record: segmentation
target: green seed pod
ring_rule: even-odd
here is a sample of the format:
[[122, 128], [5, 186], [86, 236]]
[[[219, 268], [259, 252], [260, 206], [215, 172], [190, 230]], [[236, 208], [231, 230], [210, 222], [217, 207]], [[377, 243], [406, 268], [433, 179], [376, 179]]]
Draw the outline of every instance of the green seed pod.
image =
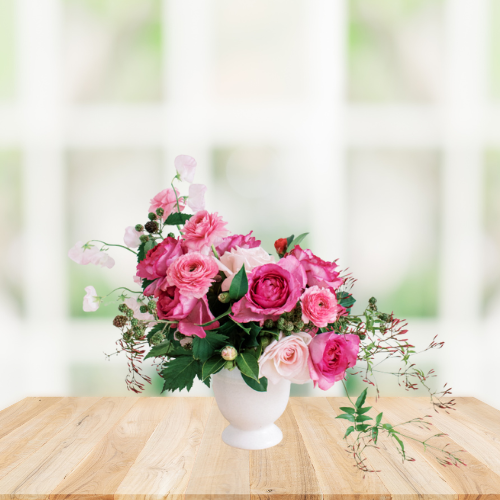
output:
[[126, 342], [130, 342], [130, 341], [132, 338], [132, 332], [129, 330], [128, 330], [123, 334], [123, 338]]
[[298, 330], [298, 331], [302, 331], [302, 329], [303, 329], [305, 325], [303, 321], [301, 320], [299, 320], [295, 322], [295, 325]]
[[169, 234], [168, 232], [168, 237], [175, 238], [175, 234], [171, 232]]
[[263, 336], [260, 339], [260, 343], [263, 351], [271, 342], [271, 339], [267, 336]]
[[155, 213], [152, 212], [148, 214], [148, 216], [149, 220], [153, 221], [157, 219], [157, 217]]
[[145, 242], [149, 241], [149, 237], [148, 236], [143, 234], [143, 235], [139, 236], [141, 237], [139, 238], [142, 243], [147, 243]]
[[285, 330], [289, 332], [293, 331], [294, 327], [294, 323], [290, 322], [292, 321], [287, 321], [285, 324]]
[[377, 303], [377, 299], [375, 297], [371, 297], [369, 300], [369, 304], [371, 305], [375, 305]]
[[156, 302], [152, 300], [150, 301], [149, 301], [147, 306], [150, 314], [154, 314], [156, 311]]
[[285, 329], [286, 320], [282, 317], [281, 316], [278, 320], [277, 325], [278, 329], [281, 331]]
[[137, 319], [136, 318], [132, 318], [131, 321], [131, 325], [134, 327], [138, 326], [138, 322], [139, 323]]
[[268, 319], [264, 321], [264, 327], [268, 329], [270, 329], [274, 327], [274, 321], [270, 319]]
[[118, 328], [121, 328], [125, 326], [128, 320], [129, 319], [125, 316], [119, 315], [115, 317], [113, 321], [113, 325]]
[[163, 334], [161, 332], [157, 332], [151, 337], [149, 342], [152, 346], [160, 344], [164, 339], [165, 338]]
[[148, 312], [148, 306], [144, 305], [141, 305], [140, 308], [140, 312], [143, 313], [143, 314]]
[[156, 214], [160, 217], [164, 215], [164, 209], [160, 207], [156, 209]]
[[128, 318], [132, 318], [134, 315], [134, 311], [130, 309], [127, 309], [125, 312], [125, 313]]
[[142, 232], [144, 230], [144, 226], [142, 224], [138, 224], [135, 226], [135, 230], [139, 232]]
[[235, 367], [235, 362], [233, 361], [226, 361], [224, 367], [230, 371], [232, 371]]
[[125, 304], [120, 304], [118, 308], [120, 312], [124, 313], [129, 309], [127, 305]]

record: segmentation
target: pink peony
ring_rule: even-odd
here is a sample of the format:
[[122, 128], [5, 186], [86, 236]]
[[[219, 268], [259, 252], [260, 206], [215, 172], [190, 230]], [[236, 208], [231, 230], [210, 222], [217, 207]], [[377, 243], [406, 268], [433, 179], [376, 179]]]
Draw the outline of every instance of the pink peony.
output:
[[333, 332], [326, 332], [315, 336], [309, 346], [310, 357], [309, 362], [310, 377], [314, 382], [314, 386], [318, 385], [320, 389], [325, 390], [329, 389], [335, 382], [344, 379], [347, 368], [355, 366], [359, 349], [360, 340], [358, 336], [353, 334], [337, 334]]
[[258, 362], [260, 368], [259, 373], [259, 377], [265, 376], [269, 381], [275, 384], [279, 382], [282, 378], [289, 380], [293, 383], [302, 384], [308, 382], [310, 378], [308, 363], [309, 354], [308, 345], [312, 340], [311, 336], [307, 333], [300, 332], [285, 336], [281, 333], [279, 341], [273, 341], [265, 350]]
[[228, 291], [235, 275], [243, 265], [248, 276], [255, 267], [274, 262], [274, 258], [267, 253], [262, 247], [248, 248], [242, 248], [236, 247], [224, 253], [217, 262], [220, 270], [223, 271], [227, 278], [223, 282], [221, 287], [222, 291]]
[[207, 294], [209, 288], [214, 280], [213, 279], [219, 271], [217, 263], [213, 257], [205, 256], [198, 252], [193, 252], [184, 255], [175, 260], [168, 269], [167, 274], [167, 280], [168, 284], [179, 288], [180, 293], [188, 297], [200, 298]]
[[326, 327], [330, 323], [335, 322], [340, 312], [344, 310], [343, 306], [339, 306], [335, 295], [329, 288], [320, 288], [317, 286], [313, 286], [305, 290], [301, 298], [302, 314], [302, 320], [306, 323], [311, 322], [318, 327]]
[[173, 261], [184, 254], [180, 240], [175, 239], [171, 237], [168, 237], [147, 252], [146, 257], [137, 266], [137, 276], [150, 280], [155, 280], [166, 276], [168, 267], [172, 264]]
[[307, 276], [307, 283], [310, 287], [316, 285], [320, 287], [337, 289], [343, 282], [339, 275], [339, 271], [335, 271], [338, 265], [332, 262], [327, 262], [314, 255], [309, 249], [304, 250], [299, 246], [297, 244], [289, 254], [295, 256], [300, 262]]
[[197, 212], [201, 210], [204, 210], [205, 206], [205, 194], [207, 190], [206, 186], [202, 184], [191, 184], [189, 187], [189, 195], [187, 200], [187, 204], [193, 212]]
[[219, 217], [217, 213], [211, 214], [205, 210], [201, 210], [192, 216], [181, 231], [187, 247], [190, 251], [194, 251], [208, 253], [210, 249], [211, 245], [218, 245], [223, 239], [227, 235], [228, 231], [225, 227], [227, 223], [223, 221], [222, 217]]
[[197, 326], [212, 321], [215, 319], [210, 310], [205, 296], [200, 299], [192, 298], [181, 294], [178, 288], [173, 287], [169, 287], [164, 291], [159, 291], [158, 296], [157, 309], [159, 318], [172, 321], [178, 321], [178, 328], [179, 332], [189, 336], [195, 335], [202, 338], [206, 336], [205, 330], [218, 328], [219, 323], [215, 322], [205, 327]]
[[253, 237], [251, 235], [253, 231], [246, 235], [235, 235], [227, 236], [216, 248], [218, 254], [221, 258], [224, 253], [229, 251], [236, 247], [248, 249], [258, 247], [261, 245], [261, 241], [257, 240]]
[[259, 321], [262, 325], [265, 319], [277, 320], [282, 313], [291, 311], [295, 306], [302, 293], [305, 282], [303, 271], [294, 257], [288, 257], [275, 264], [268, 264], [255, 268], [249, 278], [248, 293], [232, 306], [233, 318], [238, 322]]
[[174, 165], [178, 173], [181, 180], [190, 183], [192, 183], [194, 179], [197, 164], [196, 160], [192, 157], [187, 155], [178, 155], [174, 161]]
[[178, 212], [176, 194], [177, 193], [178, 200], [180, 211], [183, 211], [185, 207], [184, 198], [180, 196], [179, 192], [176, 188], [175, 193], [172, 188], [167, 188], [162, 191], [155, 196], [151, 201], [151, 205], [149, 208], [149, 212], [156, 213], [156, 208], [162, 208], [164, 211], [162, 218], [165, 222], [166, 219], [171, 213]]
[[83, 301], [83, 311], [88, 312], [95, 312], [99, 307], [101, 301], [101, 297], [97, 296], [96, 289], [92, 286], [87, 286], [85, 289], [86, 294]]

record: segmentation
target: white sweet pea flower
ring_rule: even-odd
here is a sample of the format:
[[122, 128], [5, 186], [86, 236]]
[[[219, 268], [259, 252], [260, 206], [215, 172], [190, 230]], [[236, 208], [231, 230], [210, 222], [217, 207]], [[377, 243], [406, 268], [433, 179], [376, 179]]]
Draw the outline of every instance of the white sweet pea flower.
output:
[[83, 300], [83, 310], [86, 312], [95, 312], [99, 307], [102, 298], [98, 296], [94, 287], [92, 286], [87, 286], [85, 289], [86, 294]]
[[132, 248], [137, 248], [141, 244], [140, 237], [143, 233], [138, 231], [132, 226], [128, 226], [125, 230], [124, 238], [124, 242], [127, 247]]
[[95, 265], [100, 265], [104, 267], [112, 268], [115, 264], [114, 259], [107, 253], [99, 250], [96, 246], [88, 243], [84, 244], [79, 240], [68, 252], [68, 256], [76, 263], [82, 265], [94, 264]]
[[191, 184], [189, 187], [189, 195], [187, 199], [187, 205], [195, 212], [205, 209], [205, 195], [207, 188], [204, 184]]
[[187, 155], [180, 155], [175, 158], [174, 163], [176, 169], [179, 175], [181, 180], [189, 183], [193, 182], [197, 164], [196, 160], [192, 157]]
[[115, 261], [110, 255], [105, 252], [100, 251], [95, 260], [94, 264], [103, 266], [101, 267], [106, 267], [110, 269], [115, 265]]

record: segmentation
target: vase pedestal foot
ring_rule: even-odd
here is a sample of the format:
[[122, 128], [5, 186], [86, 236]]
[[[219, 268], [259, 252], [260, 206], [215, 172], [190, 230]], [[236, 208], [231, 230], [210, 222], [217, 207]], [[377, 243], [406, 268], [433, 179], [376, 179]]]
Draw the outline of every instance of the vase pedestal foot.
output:
[[230, 446], [237, 448], [249, 450], [259, 450], [272, 447], [280, 443], [283, 438], [283, 432], [274, 424], [270, 425], [257, 430], [242, 430], [230, 425], [223, 430], [222, 435], [222, 440]]

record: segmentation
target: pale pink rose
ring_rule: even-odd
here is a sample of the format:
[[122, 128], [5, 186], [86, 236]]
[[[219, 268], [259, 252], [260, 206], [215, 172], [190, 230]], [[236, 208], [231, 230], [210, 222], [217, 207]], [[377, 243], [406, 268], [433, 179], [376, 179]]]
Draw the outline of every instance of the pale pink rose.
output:
[[178, 258], [171, 264], [167, 271], [167, 281], [169, 285], [175, 286], [179, 289], [180, 293], [188, 297], [199, 298], [205, 296], [213, 281], [214, 277], [219, 271], [216, 261], [213, 257], [205, 256], [198, 252], [193, 252], [184, 255]]
[[178, 155], [174, 161], [174, 165], [179, 175], [181, 180], [185, 182], [192, 183], [194, 179], [197, 164], [196, 160], [192, 157], [187, 155]]
[[84, 265], [92, 264], [104, 267], [112, 268], [115, 263], [114, 259], [105, 252], [99, 250], [95, 245], [85, 244], [79, 241], [69, 250], [68, 255], [73, 261], [79, 264]]
[[191, 184], [189, 187], [189, 195], [187, 200], [187, 204], [193, 212], [197, 212], [201, 210], [204, 210], [205, 206], [205, 194], [207, 190], [206, 186], [202, 184]]
[[136, 248], [141, 244], [140, 237], [143, 233], [138, 231], [132, 226], [128, 226], [125, 230], [124, 241], [125, 245], [130, 248]]
[[150, 321], [154, 321], [155, 319], [153, 315], [148, 312], [144, 313], [140, 313], [140, 306], [145, 304], [139, 302], [134, 298], [127, 298], [129, 299], [125, 299], [124, 303], [134, 312], [134, 317], [139, 320]]
[[217, 262], [220, 270], [224, 272], [227, 278], [222, 282], [222, 291], [228, 291], [235, 275], [236, 275], [243, 265], [248, 276], [255, 267], [274, 262], [274, 258], [270, 255], [261, 247], [250, 248], [248, 249], [236, 247], [227, 252], [224, 253]]
[[149, 212], [156, 213], [156, 208], [162, 208], [164, 211], [162, 218], [164, 220], [172, 213], [178, 212], [176, 194], [177, 193], [178, 200], [180, 211], [183, 211], [185, 207], [184, 198], [180, 196], [179, 192], [176, 188], [175, 193], [172, 188], [167, 188], [162, 191], [155, 196], [151, 201], [151, 205], [149, 208]]
[[208, 253], [210, 249], [211, 245], [217, 246], [229, 232], [225, 227], [227, 223], [216, 213], [210, 214], [205, 210], [201, 210], [188, 220], [181, 232], [184, 238], [185, 244], [189, 251], [194, 251]]
[[231, 235], [226, 237], [216, 248], [218, 255], [221, 256], [226, 252], [236, 247], [245, 248], [253, 248], [257, 247], [261, 245], [261, 241], [255, 239], [255, 237], [251, 236], [253, 231], [246, 235]]
[[334, 332], [325, 332], [315, 336], [309, 346], [309, 364], [310, 376], [314, 383], [315, 388], [318, 385], [320, 389], [325, 390], [329, 389], [334, 383], [345, 378], [345, 373], [348, 368], [355, 366], [359, 350], [359, 346], [360, 340], [359, 336], [352, 334], [337, 334]]
[[301, 332], [299, 333], [294, 333], [288, 336], [281, 334], [278, 341], [273, 341], [264, 351], [258, 361], [259, 365], [259, 377], [265, 377], [274, 384], [278, 383], [283, 378], [291, 381], [292, 383], [303, 384], [310, 380], [308, 364], [309, 353], [308, 346], [312, 339], [308, 333]]
[[88, 312], [94, 312], [98, 310], [101, 300], [101, 299], [97, 294], [95, 288], [92, 286], [87, 286], [85, 289], [86, 294], [83, 300], [83, 311]]
[[302, 315], [302, 320], [306, 323], [311, 322], [318, 327], [325, 327], [330, 323], [334, 323], [341, 312], [345, 309], [338, 304], [335, 294], [326, 288], [320, 288], [316, 285], [306, 289], [301, 297]]

